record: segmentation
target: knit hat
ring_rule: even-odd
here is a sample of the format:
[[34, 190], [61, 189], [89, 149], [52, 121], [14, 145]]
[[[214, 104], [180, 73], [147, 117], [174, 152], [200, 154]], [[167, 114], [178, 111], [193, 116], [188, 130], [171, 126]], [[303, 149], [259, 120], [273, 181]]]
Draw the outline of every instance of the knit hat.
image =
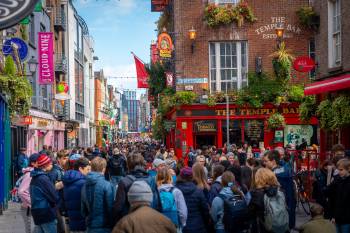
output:
[[182, 169], [181, 168], [180, 175], [183, 179], [184, 178], [188, 177], [192, 177], [192, 168], [190, 167], [186, 167]]
[[160, 166], [161, 165], [165, 164], [165, 161], [161, 159], [158, 159], [158, 158], [153, 161], [153, 166], [156, 168]]
[[38, 167], [43, 167], [53, 162], [51, 160], [47, 155], [43, 154], [42, 154], [38, 157], [37, 161], [38, 163]]
[[29, 158], [29, 163], [32, 163], [37, 161], [40, 155], [37, 153], [32, 154]]
[[153, 199], [153, 194], [151, 189], [149, 185], [144, 181], [135, 181], [130, 188], [128, 192], [128, 199], [131, 204], [134, 202], [146, 202], [151, 203]]

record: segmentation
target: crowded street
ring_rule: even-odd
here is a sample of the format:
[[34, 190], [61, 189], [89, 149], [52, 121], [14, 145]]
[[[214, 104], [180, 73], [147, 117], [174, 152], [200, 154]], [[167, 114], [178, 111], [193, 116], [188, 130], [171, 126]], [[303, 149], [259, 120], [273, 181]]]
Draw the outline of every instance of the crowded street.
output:
[[0, 0], [0, 233], [328, 233], [350, 233], [350, 29], [350, 0], [93, 0]]

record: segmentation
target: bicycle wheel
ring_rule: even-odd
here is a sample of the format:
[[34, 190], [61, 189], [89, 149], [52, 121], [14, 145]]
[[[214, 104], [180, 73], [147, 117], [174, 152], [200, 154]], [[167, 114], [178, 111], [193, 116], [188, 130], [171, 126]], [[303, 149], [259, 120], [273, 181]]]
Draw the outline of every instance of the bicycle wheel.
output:
[[306, 193], [304, 192], [299, 192], [299, 202], [301, 205], [304, 211], [307, 215], [310, 215], [310, 205], [309, 198], [308, 198]]

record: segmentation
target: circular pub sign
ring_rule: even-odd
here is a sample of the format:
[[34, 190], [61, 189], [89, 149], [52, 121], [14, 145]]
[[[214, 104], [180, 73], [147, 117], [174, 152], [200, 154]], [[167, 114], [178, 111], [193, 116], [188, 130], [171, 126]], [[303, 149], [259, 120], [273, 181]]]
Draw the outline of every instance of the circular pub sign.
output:
[[312, 70], [315, 66], [315, 63], [313, 59], [307, 56], [301, 56], [296, 58], [293, 63], [293, 66], [296, 71], [303, 72], [308, 72]]
[[18, 23], [32, 12], [38, 0], [1, 0], [0, 3], [0, 30], [8, 28], [17, 24]]

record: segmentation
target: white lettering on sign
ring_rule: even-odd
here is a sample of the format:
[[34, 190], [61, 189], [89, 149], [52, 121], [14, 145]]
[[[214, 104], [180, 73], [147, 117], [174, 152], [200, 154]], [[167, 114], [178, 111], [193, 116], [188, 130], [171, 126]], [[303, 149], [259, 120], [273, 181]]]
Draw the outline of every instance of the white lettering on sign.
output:
[[283, 37], [286, 38], [292, 38], [294, 33], [295, 34], [301, 34], [302, 30], [297, 25], [291, 24], [286, 22], [286, 17], [271, 17], [271, 23], [263, 25], [256, 29], [255, 30], [256, 34], [262, 36], [262, 39], [276, 39], [277, 37], [275, 30], [278, 26], [282, 26], [285, 30]]

